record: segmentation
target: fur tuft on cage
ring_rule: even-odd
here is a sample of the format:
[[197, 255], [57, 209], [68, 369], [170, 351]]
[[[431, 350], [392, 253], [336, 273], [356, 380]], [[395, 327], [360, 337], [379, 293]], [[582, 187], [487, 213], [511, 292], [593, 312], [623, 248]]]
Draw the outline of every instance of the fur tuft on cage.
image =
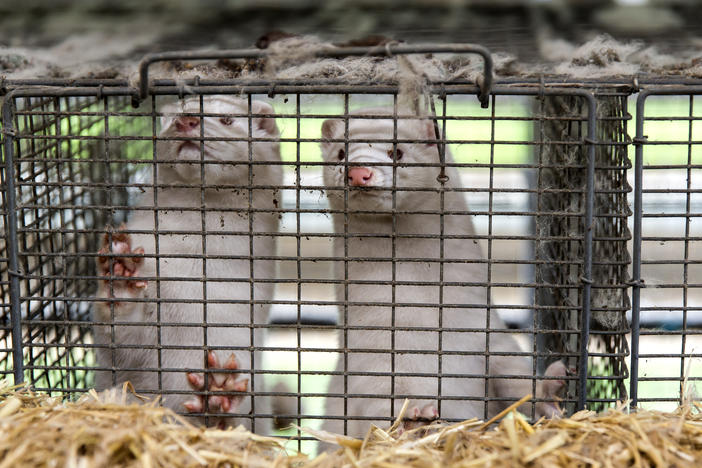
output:
[[[630, 305], [627, 290], [629, 255], [626, 243], [631, 237], [626, 221], [631, 212], [627, 202], [627, 193], [631, 191], [625, 175], [631, 164], [627, 158], [626, 95], [594, 92], [597, 98], [597, 119], [595, 161], [592, 263], [592, 278], [583, 278], [584, 238], [587, 228], [584, 218], [587, 182], [587, 153], [583, 151], [587, 108], [583, 98], [560, 96], [546, 97], [540, 101], [538, 129], [539, 138], [536, 210], [539, 214], [536, 220], [537, 243], [536, 292], [536, 323], [541, 332], [538, 338], [538, 346], [545, 357], [539, 365], [545, 367], [551, 360], [563, 357], [575, 368], [581, 339], [580, 330], [590, 326], [588, 398], [592, 409], [602, 409], [626, 397], [624, 382], [627, 372], [624, 360], [628, 350], [625, 334], [629, 332], [625, 314]], [[582, 324], [580, 312], [583, 306], [582, 282], [592, 280], [590, 324]]]

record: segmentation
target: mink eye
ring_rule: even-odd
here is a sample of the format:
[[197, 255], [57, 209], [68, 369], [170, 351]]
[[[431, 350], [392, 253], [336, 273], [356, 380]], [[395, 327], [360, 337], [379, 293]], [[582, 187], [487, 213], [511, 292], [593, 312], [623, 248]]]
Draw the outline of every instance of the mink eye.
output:
[[231, 117], [223, 117], [219, 119], [222, 124], [228, 126], [232, 124], [233, 120]]
[[[396, 160], [400, 160], [403, 156], [404, 153], [403, 152], [401, 149], [397, 148], [396, 151]], [[388, 151], [388, 156], [391, 158], [393, 158], [393, 151], [392, 149]]]
[[344, 160], [345, 156], [345, 151], [342, 149], [340, 149], [338, 153], [338, 159], [340, 160]]

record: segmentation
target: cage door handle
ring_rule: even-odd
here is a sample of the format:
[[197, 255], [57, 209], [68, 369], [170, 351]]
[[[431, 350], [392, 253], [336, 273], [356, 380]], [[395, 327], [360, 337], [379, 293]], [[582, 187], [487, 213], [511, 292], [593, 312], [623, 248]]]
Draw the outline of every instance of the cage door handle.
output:
[[[368, 47], [323, 47], [313, 53], [316, 58], [341, 58], [355, 56], [387, 56], [435, 53], [474, 54], [480, 55], [483, 59], [484, 63], [482, 80], [478, 80], [479, 93], [478, 97], [483, 108], [487, 108], [489, 104], [489, 97], [493, 82], [493, 61], [489, 50], [483, 46], [471, 44], [419, 44], [415, 45], [391, 44]], [[149, 93], [149, 67], [152, 63], [180, 60], [252, 59], [257, 58], [264, 58], [272, 54], [269, 50], [249, 49], [234, 49], [230, 50], [202, 51], [177, 51], [148, 54], [141, 61], [139, 65], [139, 100], [145, 99]]]

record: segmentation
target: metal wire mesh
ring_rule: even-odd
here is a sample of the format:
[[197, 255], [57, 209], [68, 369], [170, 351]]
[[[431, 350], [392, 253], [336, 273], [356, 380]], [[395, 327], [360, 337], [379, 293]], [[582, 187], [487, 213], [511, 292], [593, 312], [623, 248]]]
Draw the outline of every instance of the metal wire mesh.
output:
[[[104, 165], [97, 163], [107, 150], [103, 148], [107, 141], [90, 135], [108, 119], [104, 109], [95, 98], [66, 98], [38, 97], [18, 100], [13, 125], [27, 136], [16, 140], [16, 149], [23, 157], [15, 163], [17, 172], [16, 197], [21, 209], [17, 215], [19, 269], [22, 273], [19, 284], [20, 312], [24, 322], [23, 335], [31, 345], [24, 348], [25, 371], [28, 379], [36, 388], [53, 392], [71, 392], [77, 388], [83, 389], [90, 385], [89, 370], [93, 363], [88, 351], [91, 344], [89, 320], [90, 301], [95, 285], [89, 278], [94, 276], [94, 259], [87, 253], [96, 251], [95, 236], [90, 234], [96, 225], [105, 225], [105, 210], [95, 208], [105, 206], [104, 187], [100, 187]], [[122, 174], [123, 181], [127, 182], [127, 174]]]
[[[539, 211], [552, 211], [556, 214], [536, 219], [536, 228], [542, 241], [537, 244], [537, 257], [545, 261], [537, 265], [537, 277], [540, 283], [564, 285], [569, 287], [541, 288], [537, 289], [537, 302], [544, 307], [537, 312], [538, 328], [571, 331], [541, 335], [541, 347], [554, 353], [550, 360], [577, 357], [580, 344], [578, 338], [583, 326], [579, 311], [582, 307], [582, 282], [587, 281], [580, 266], [584, 253], [584, 244], [576, 240], [587, 230], [583, 217], [587, 184], [586, 160], [577, 145], [584, 139], [583, 113], [587, 111], [579, 100], [566, 96], [552, 96], [540, 101], [539, 111], [545, 120], [540, 121], [537, 130], [544, 140], [571, 142], [542, 145], [538, 157], [542, 165], [536, 185], [542, 190], [535, 203]], [[591, 379], [588, 383], [588, 398], [591, 407], [601, 409], [612, 403], [626, 399], [624, 380], [628, 377], [624, 360], [627, 350], [623, 336], [628, 332], [625, 315], [630, 306], [627, 291], [629, 256], [626, 243], [631, 237], [625, 221], [630, 214], [626, 196], [631, 189], [626, 181], [626, 172], [630, 165], [626, 153], [627, 93], [609, 90], [597, 94], [597, 148], [595, 153], [593, 247], [592, 297], [591, 348], [589, 367], [591, 378], [599, 375], [610, 376], [603, 380]]]
[[[183, 88], [153, 85], [150, 99], [131, 109], [131, 88], [40, 88], [8, 96], [3, 162], [11, 147], [15, 175], [2, 194], [15, 193], [14, 211], [17, 233], [6, 230], [0, 264], [3, 290], [0, 373], [12, 372], [9, 257], [17, 256], [15, 313], [21, 316], [23, 377], [35, 387], [73, 396], [92, 386], [96, 366], [115, 385], [126, 375], [155, 375], [140, 391], [190, 399], [220, 395], [209, 383], [236, 374], [250, 379], [244, 395], [254, 411], [235, 415], [263, 428], [273, 418], [300, 423], [342, 422], [341, 429], [353, 433], [357, 423], [392, 420], [403, 398], [435, 402], [443, 419], [458, 419], [450, 409], [463, 400], [478, 405], [481, 418], [517, 398], [493, 391], [497, 381], [526, 381], [536, 395], [548, 364], [561, 358], [575, 373], [562, 377], [569, 382], [561, 404], [571, 411], [582, 403], [598, 410], [626, 396], [628, 311], [628, 189], [627, 86], [598, 92], [592, 102], [583, 91], [528, 87], [494, 88], [488, 110], [478, 106], [475, 86], [445, 86], [434, 88], [435, 122], [443, 139], [431, 134], [406, 136], [396, 129], [414, 118], [399, 107], [396, 88], [384, 86], [282, 86], [269, 96], [270, 86], [238, 88], [230, 83], [191, 87], [191, 107], [178, 113], [198, 120], [198, 134], [187, 138], [161, 135], [163, 108], [179, 100]], [[680, 361], [680, 375], [663, 379], [634, 374], [633, 380], [682, 382], [687, 361], [700, 356], [688, 348], [699, 333], [690, 323], [697, 285], [694, 281], [695, 205], [694, 98], [687, 114], [672, 118], [689, 124], [689, 133], [672, 142], [689, 150], [685, 161], [646, 166], [646, 174], [671, 169], [686, 173], [685, 190], [645, 189], [643, 196], [676, 193], [686, 199], [686, 211], [665, 215], [686, 225], [672, 235], [644, 235], [643, 243], [682, 243], [682, 260], [645, 260], [642, 265], [680, 265], [683, 281], [664, 283], [660, 289], [680, 289], [682, 304], [671, 309], [642, 290], [642, 311], [679, 310], [682, 329], [667, 333], [681, 338], [681, 349], [665, 354], [640, 354], [644, 358]], [[97, 283], [105, 279], [95, 263], [101, 251], [121, 231], [151, 243], [181, 235], [183, 247], [198, 238], [198, 251], [149, 251], [130, 255], [159, 263], [198, 260], [195, 272], [143, 274], [154, 295], [125, 301], [151, 308], [155, 315], [126, 322], [114, 314], [116, 299], [109, 299], [109, 319], [95, 323], [111, 330], [108, 341], [95, 341], [90, 315], [99, 301]], [[372, 169], [389, 168], [393, 182], [386, 188], [350, 187], [348, 177], [331, 186], [323, 174], [334, 166], [345, 174], [359, 163], [321, 158], [322, 122], [332, 119], [347, 127], [360, 118], [391, 122], [394, 133], [362, 143], [390, 147], [387, 161], [365, 164]], [[241, 143], [247, 148], [244, 160], [229, 165], [245, 167], [244, 177], [224, 182], [161, 180], [156, 176], [179, 162], [159, 156], [159, 145], [173, 141], [192, 141], [198, 148], [187, 170], [201, 175], [217, 163], [205, 161], [205, 143]], [[386, 192], [390, 205], [364, 207], [365, 216], [388, 218], [383, 231], [370, 233], [355, 230], [353, 220], [359, 209], [352, 201], [355, 193]], [[246, 136], [208, 136], [203, 121], [226, 118], [242, 119]], [[214, 112], [205, 105], [211, 95], [237, 95], [247, 107], [235, 113]], [[96, 362], [95, 350], [113, 351], [145, 349], [141, 367], [115, 358]], [[246, 240], [244, 253], [208, 251], [217, 235]], [[397, 157], [409, 145], [430, 145], [433, 159], [408, 162]], [[208, 189], [245, 196], [243, 205], [208, 205]], [[173, 206], [163, 195], [176, 186], [198, 194], [193, 204]], [[255, 161], [256, 145], [280, 142], [280, 161]], [[139, 342], [121, 342], [119, 329], [152, 329], [155, 338]], [[527, 375], [493, 367], [504, 357], [529, 361]], [[252, 136], [258, 119], [275, 118], [281, 135]], [[234, 352], [241, 367], [213, 369], [207, 354], [214, 349], [222, 360]], [[197, 308], [197, 314], [174, 323], [166, 313], [170, 304]], [[193, 328], [200, 338], [178, 343], [168, 339], [168, 328]], [[483, 316], [480, 327], [450, 324], [455, 311]], [[169, 284], [199, 285], [199, 293], [183, 297], [164, 294]], [[271, 184], [255, 175], [260, 167], [280, 167], [283, 179]], [[364, 309], [375, 311], [380, 321], [363, 326], [353, 322], [353, 313]], [[158, 225], [159, 214], [171, 210], [182, 212], [182, 226]], [[382, 414], [356, 414], [353, 401], [384, 404]], [[403, 186], [407, 169], [431, 174], [431, 182]], [[448, 392], [451, 380], [466, 381], [476, 393], [458, 395]], [[230, 330], [238, 341], [225, 344], [212, 340], [214, 329]], [[516, 338], [520, 349], [503, 350], [492, 340], [508, 335]], [[358, 142], [344, 131], [335, 141], [348, 154]], [[480, 298], [453, 304], [452, 293], [474, 289]], [[148, 229], [130, 223], [143, 212], [151, 213], [156, 225]], [[355, 348], [355, 336], [376, 336], [377, 347]], [[479, 367], [457, 373], [453, 360], [472, 359]], [[218, 313], [246, 308], [246, 320], [228, 320]], [[439, 200], [429, 207], [399, 203], [407, 193], [419, 201]], [[192, 413], [212, 422], [223, 415], [206, 407]], [[186, 371], [204, 376], [204, 386], [187, 386]], [[196, 361], [169, 362], [169, 353], [181, 350]], [[370, 376], [378, 387], [359, 390], [355, 379]], [[402, 250], [413, 243], [431, 245], [431, 254]], [[280, 224], [275, 230], [255, 224], [271, 214]], [[402, 218], [420, 219], [423, 230], [406, 230]], [[256, 101], [270, 102], [275, 113], [253, 112]], [[233, 265], [230, 273], [207, 274], [221, 261]], [[361, 111], [378, 105], [391, 110], [390, 117]], [[452, 273], [466, 267], [479, 269], [479, 275], [458, 277]], [[242, 229], [225, 226], [236, 215], [250, 224]], [[180, 375], [183, 387], [167, 388], [169, 375]], [[271, 194], [268, 205], [258, 205], [256, 192]], [[588, 199], [592, 204], [590, 242], [586, 219]], [[405, 274], [419, 264], [427, 269], [423, 276]], [[359, 277], [355, 266], [369, 267], [374, 275]], [[339, 411], [324, 406], [325, 398], [341, 402]], [[450, 208], [454, 199], [467, 200], [467, 207]], [[662, 335], [659, 330], [641, 330], [641, 337]], [[440, 160], [443, 143], [454, 159]], [[475, 231], [453, 230], [456, 225], [474, 225]], [[363, 254], [358, 245], [383, 246]], [[466, 245], [479, 246], [480, 255], [467, 253]], [[653, 400], [679, 400], [679, 395], [668, 394]], [[655, 117], [636, 116], [649, 123], [668, 119]], [[591, 277], [586, 266], [588, 243], [591, 254]], [[16, 243], [16, 255], [7, 248], [6, 238]], [[473, 344], [452, 348], [461, 337]], [[233, 292], [220, 298], [218, 284]], [[257, 313], [266, 308], [274, 325]], [[413, 369], [407, 357], [426, 364]], [[448, 168], [448, 182], [435, 179]], [[341, 209], [327, 200], [341, 196]], [[647, 210], [644, 219], [664, 216]], [[499, 316], [511, 326], [502, 329]], [[372, 286], [378, 291], [358, 295]]]
[[638, 354], [638, 361], [632, 361], [632, 397], [643, 406], [653, 406], [671, 408], [687, 399], [699, 397], [697, 383], [702, 375], [699, 365], [699, 271], [699, 263], [695, 247], [699, 237], [699, 160], [699, 86], [685, 89], [646, 90], [637, 97], [635, 213], [634, 224], [633, 270], [634, 274], [632, 353]]

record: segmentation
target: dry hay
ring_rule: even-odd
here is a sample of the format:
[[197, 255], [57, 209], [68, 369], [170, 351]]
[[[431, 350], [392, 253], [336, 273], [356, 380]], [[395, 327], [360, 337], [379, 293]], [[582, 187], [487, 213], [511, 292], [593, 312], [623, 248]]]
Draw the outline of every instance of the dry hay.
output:
[[182, 467], [199, 466], [232, 467], [244, 466], [309, 468], [342, 467], [497, 467], [527, 466], [532, 467], [608, 467], [699, 466], [702, 461], [702, 404], [689, 404], [672, 413], [641, 410], [631, 414], [625, 413], [626, 404], [604, 414], [582, 411], [567, 419], [542, 420], [533, 425], [511, 410], [530, 398], [526, 397], [491, 420], [484, 422], [474, 419], [451, 425], [438, 423], [403, 432], [398, 421], [387, 431], [372, 425], [364, 441], [316, 431], [306, 431], [324, 441], [340, 443], [340, 450], [321, 454], [313, 459], [284, 452], [286, 440], [255, 435], [243, 429], [215, 430], [195, 427], [168, 409], [156, 406], [155, 402], [144, 404], [128, 404], [125, 392], [89, 393], [73, 404], [23, 389], [18, 390], [0, 381], [0, 467], [21, 466], [44, 467]]
[[629, 414], [624, 411], [626, 405], [599, 415], [591, 411], [584, 410], [566, 419], [542, 420], [531, 426], [522, 415], [510, 410], [525, 402], [526, 397], [493, 419], [504, 418], [495, 426], [475, 419], [448, 426], [438, 424], [399, 434], [396, 426], [389, 432], [372, 426], [364, 441], [342, 440], [344, 449], [332, 454], [323, 454], [306, 466], [325, 467], [449, 467], [453, 468], [484, 467], [651, 467], [693, 467], [702, 464], [702, 404], [687, 405], [672, 413], [643, 410]]
[[258, 436], [240, 428], [223, 431], [196, 427], [169, 409], [157, 406], [157, 400], [146, 404], [127, 403], [127, 392], [90, 392], [75, 402], [68, 402], [24, 389], [17, 390], [0, 380], [0, 468], [17, 467], [143, 467], [147, 468], [168, 467], [176, 468], [209, 466], [288, 467], [301, 457], [288, 457], [283, 447], [285, 440]]

